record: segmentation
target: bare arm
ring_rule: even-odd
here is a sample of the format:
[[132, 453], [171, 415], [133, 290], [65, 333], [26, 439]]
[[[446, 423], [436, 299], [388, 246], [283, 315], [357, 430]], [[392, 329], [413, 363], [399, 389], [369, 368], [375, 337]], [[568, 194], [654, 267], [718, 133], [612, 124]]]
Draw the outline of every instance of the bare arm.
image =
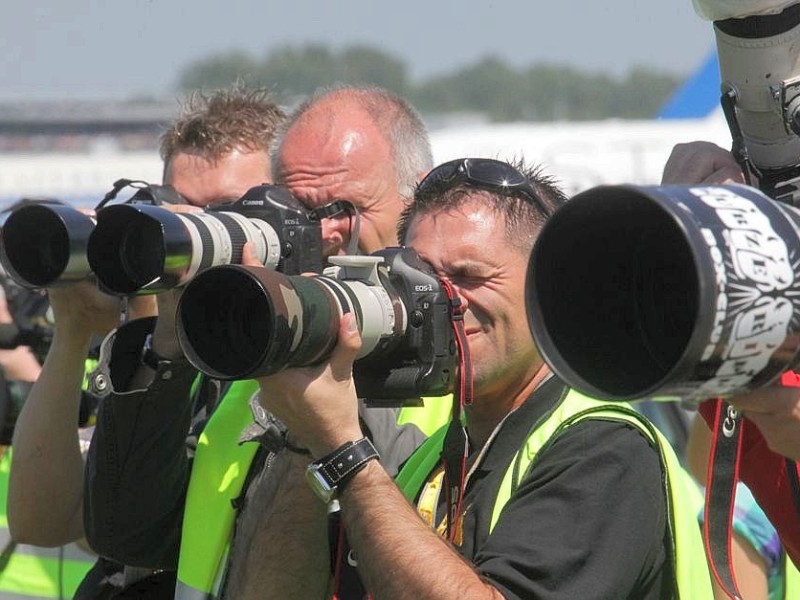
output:
[[428, 528], [378, 463], [373, 461], [350, 482], [342, 494], [341, 503], [350, 541], [359, 561], [359, 573], [375, 599], [415, 598], [438, 599], [466, 598], [475, 599], [502, 599], [500, 592], [480, 577], [473, 567], [442, 539]]
[[50, 296], [56, 321], [52, 344], [39, 378], [32, 388], [20, 414], [14, 433], [8, 502], [9, 527], [15, 540], [46, 546], [60, 545], [80, 538], [83, 534], [81, 511], [82, 503], [83, 464], [78, 437], [78, 418], [85, 361], [92, 335], [106, 331], [115, 325], [119, 312], [118, 300], [100, 294], [91, 283], [86, 283], [51, 291]]
[[[372, 461], [347, 484], [340, 500], [351, 546], [359, 558], [359, 571], [369, 590], [375, 598], [443, 598], [497, 599], [502, 597], [498, 591], [483, 580], [473, 568], [451, 547], [425, 525], [378, 462]], [[326, 455], [343, 444], [361, 438], [355, 390], [351, 375], [352, 363], [361, 343], [351, 315], [344, 315], [339, 332], [339, 342], [328, 363], [319, 367], [289, 370], [262, 380], [262, 402], [283, 421], [301, 444], [308, 447], [316, 458]], [[301, 582], [295, 581], [284, 589], [284, 597], [303, 597], [294, 593]], [[264, 568], [270, 569], [278, 567], [264, 563]]]

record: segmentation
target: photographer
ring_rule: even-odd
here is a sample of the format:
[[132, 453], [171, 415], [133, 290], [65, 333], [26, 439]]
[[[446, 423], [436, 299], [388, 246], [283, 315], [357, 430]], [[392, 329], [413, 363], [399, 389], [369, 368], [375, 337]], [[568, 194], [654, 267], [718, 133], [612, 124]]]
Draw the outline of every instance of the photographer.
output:
[[[237, 381], [230, 386], [202, 377], [203, 383], [187, 393], [191, 380], [184, 372], [188, 365], [158, 345], [157, 329], [152, 338], [154, 383], [142, 392], [133, 375], [128, 385], [140, 389], [136, 396], [118, 391], [119, 374], [131, 373], [143, 351], [144, 332], [124, 340], [125, 357], [107, 364], [116, 391], [104, 402], [91, 451], [86, 490], [87, 528], [91, 543], [102, 553], [127, 564], [158, 569], [178, 569], [178, 597], [208, 597], [218, 594], [223, 581], [228, 581], [229, 597], [242, 597], [237, 590], [258, 579], [257, 551], [260, 511], [249, 509], [271, 478], [261, 468], [269, 454], [257, 444], [238, 444], [242, 429], [254, 421], [246, 399], [258, 388], [254, 381]], [[394, 241], [394, 225], [403, 205], [403, 200], [430, 165], [430, 148], [423, 124], [412, 108], [400, 99], [378, 88], [338, 88], [321, 92], [301, 105], [280, 132], [273, 161], [273, 175], [310, 209], [322, 209], [321, 229], [325, 255], [357, 251], [370, 252]], [[417, 428], [398, 428], [395, 409], [372, 409], [364, 412], [365, 426], [388, 453], [395, 452], [397, 464], [425, 437]], [[182, 448], [189, 426], [197, 448], [191, 466]], [[400, 419], [430, 416], [431, 409], [401, 410]], [[140, 481], [156, 488], [159, 493], [142, 503]], [[135, 451], [140, 448], [159, 448], [158, 454]], [[256, 427], [251, 438], [263, 439]]]
[[[310, 209], [321, 209], [334, 202], [348, 201], [358, 213], [344, 211], [322, 220], [323, 254], [329, 256], [358, 252], [367, 254], [396, 244], [396, 222], [416, 184], [432, 165], [431, 151], [426, 128], [412, 106], [382, 88], [338, 86], [320, 90], [300, 104], [285, 123], [273, 147], [272, 166], [276, 181], [287, 186], [298, 199]], [[227, 575], [223, 578], [218, 573], [226, 568], [219, 545], [204, 554], [221, 557], [219, 563], [194, 577], [195, 586], [186, 585], [192, 575], [179, 568], [180, 590], [201, 588], [209, 594], [223, 586], [222, 596], [239, 600], [259, 595], [264, 587], [273, 585], [265, 575], [262, 558], [266, 546], [279, 546], [283, 544], [263, 535], [264, 513], [271, 510], [271, 497], [282, 473], [271, 468], [273, 461], [260, 450], [261, 459], [269, 462], [270, 468], [261, 469], [255, 462], [248, 472], [253, 481], [236, 503], [239, 508]], [[430, 402], [421, 407], [405, 407], [401, 410], [358, 407], [364, 428], [384, 451], [388, 463], [396, 468], [424, 438], [424, 434], [434, 430], [449, 416], [449, 403]], [[184, 522], [184, 534], [198, 539], [197, 547], [201, 543], [203, 520], [199, 511]], [[210, 496], [212, 481], [202, 488], [190, 489], [190, 500], [193, 494], [200, 504]]]
[[[312, 458], [286, 450], [278, 455], [275, 468], [285, 471], [266, 519], [265, 538], [288, 540], [282, 545], [265, 546], [261, 565], [270, 584], [261, 590], [261, 598], [317, 598], [326, 595], [328, 564], [325, 523], [328, 507], [317, 496], [337, 499], [351, 553], [342, 537], [329, 540], [335, 551], [332, 586], [336, 598], [361, 598], [349, 564], [355, 563], [366, 591], [382, 598], [710, 598], [710, 587], [693, 506], [681, 495], [682, 475], [670, 446], [641, 416], [612, 404], [595, 401], [568, 390], [542, 362], [527, 326], [524, 296], [529, 253], [542, 224], [565, 198], [549, 179], [533, 169], [485, 159], [463, 159], [438, 165], [420, 184], [399, 225], [399, 237], [454, 286], [460, 298], [474, 377], [463, 384], [475, 392], [465, 408], [467, 437], [459, 446], [444, 432], [461, 430], [458, 418], [434, 435], [410, 458], [394, 484], [361, 432], [351, 366], [362, 342], [351, 314], [341, 318], [338, 343], [328, 360], [317, 367], [290, 369], [260, 379], [262, 403], [284, 421], [298, 442], [310, 448]], [[444, 465], [469, 454], [461, 477], [438, 461], [444, 445]], [[681, 549], [675, 571], [675, 542], [669, 533], [674, 531]], [[306, 470], [316, 484], [313, 490], [303, 478]], [[668, 500], [664, 474], [675, 492]]]
[[[84, 533], [84, 501], [84, 471], [77, 431], [74, 426], [89, 340], [93, 333], [103, 334], [119, 324], [120, 299], [100, 293], [92, 282], [81, 283], [49, 289], [57, 329], [43, 370], [25, 406], [17, 429], [9, 500], [10, 526], [15, 537], [48, 546], [80, 538]], [[152, 349], [164, 359], [176, 359], [157, 371], [135, 360], [119, 387], [130, 392], [106, 399], [98, 416], [99, 449], [110, 448], [124, 458], [149, 457], [151, 437], [170, 425], [180, 433], [173, 445], [166, 444], [148, 466], [155, 470], [124, 473], [134, 483], [129, 487], [113, 487], [118, 482], [112, 476], [109, 487], [101, 487], [100, 502], [104, 507], [117, 503], [136, 508], [125, 532], [128, 542], [147, 531], [157, 530], [147, 541], [162, 541], [176, 553], [188, 469], [185, 445], [192, 410], [189, 390], [196, 373], [182, 358], [172, 326], [177, 295], [169, 292], [158, 297], [160, 319], [136, 319], [136, 303], [150, 304], [154, 297], [142, 296], [131, 302], [133, 320], [115, 333], [121, 348], [135, 346], [141, 357], [142, 342], [148, 330], [153, 332]], [[165, 163], [164, 182], [172, 186], [190, 203], [176, 210], [195, 210], [209, 203], [237, 199], [249, 188], [270, 179], [268, 150], [272, 135], [283, 114], [265, 91], [234, 88], [207, 96], [197, 95], [190, 99], [185, 113], [162, 138], [162, 155]], [[103, 556], [123, 555], [123, 562], [136, 566], [118, 574], [120, 566], [103, 559], [83, 583], [76, 598], [100, 598], [149, 574], [149, 564], [124, 560], [131, 548], [119, 543], [110, 553], [103, 547], [94, 548]], [[160, 574], [161, 597], [170, 598], [174, 595], [174, 575]], [[157, 388], [162, 404], [156, 408], [148, 404], [147, 386]], [[90, 483], [103, 473], [90, 460], [86, 475]], [[105, 522], [96, 523], [86, 520], [86, 533], [91, 535], [93, 526], [104, 527]], [[174, 482], [176, 474], [181, 480], [167, 488], [162, 482]], [[139, 463], [130, 459], [126, 464], [134, 470]], [[148, 521], [153, 514], [162, 516], [162, 520]]]
[[[795, 0], [768, 0], [733, 2], [718, 0], [693, 0], [699, 16], [714, 23], [724, 91], [723, 100], [735, 98], [735, 111], [727, 110], [734, 141], [733, 154], [706, 141], [677, 145], [666, 163], [662, 183], [697, 183], [752, 182], [772, 197], [796, 205], [796, 177], [800, 148], [800, 138], [793, 123], [796, 107], [791, 100], [791, 83], [797, 75], [798, 60], [797, 41], [800, 30], [800, 4]], [[800, 449], [800, 376], [787, 371], [782, 378], [782, 383], [724, 400], [743, 413], [740, 467], [740, 476], [778, 531], [783, 545], [795, 565], [800, 565], [800, 495], [797, 490]], [[700, 413], [711, 429], [722, 400], [702, 403]]]
[[[796, 461], [800, 459], [800, 389], [795, 382], [797, 376], [788, 372], [782, 379], [789, 386], [775, 385], [761, 388], [750, 393], [727, 398], [727, 402], [743, 412], [745, 423], [751, 422], [755, 427], [745, 426], [740, 471], [741, 479], [752, 491], [756, 499], [778, 531], [783, 545], [795, 564], [800, 566], [800, 519], [792, 484], [793, 474], [786, 458]], [[742, 182], [744, 177], [741, 169], [731, 153], [711, 143], [699, 141], [676, 145], [666, 164], [662, 180], [663, 184], [716, 183]], [[700, 405], [700, 415], [711, 428], [719, 400], [710, 400]]]
[[[0, 397], [0, 497], [6, 499], [12, 455], [11, 439], [20, 410], [41, 369], [40, 361], [46, 353], [52, 336], [52, 328], [47, 316], [49, 306], [46, 298], [38, 292], [21, 288], [3, 277], [0, 293], [0, 327], [2, 331], [2, 348], [0, 352], [0, 363], [2, 370]], [[95, 562], [96, 557], [77, 544], [71, 544], [50, 548], [21, 544], [12, 539], [7, 526], [1, 526], [0, 531], [0, 545], [3, 557], [0, 561], [0, 599], [18, 598], [21, 593], [31, 598], [56, 598], [71, 597], [77, 584]], [[0, 502], [3, 519], [6, 515], [6, 502]], [[78, 427], [77, 419], [71, 426]], [[80, 422], [85, 421], [86, 411]]]

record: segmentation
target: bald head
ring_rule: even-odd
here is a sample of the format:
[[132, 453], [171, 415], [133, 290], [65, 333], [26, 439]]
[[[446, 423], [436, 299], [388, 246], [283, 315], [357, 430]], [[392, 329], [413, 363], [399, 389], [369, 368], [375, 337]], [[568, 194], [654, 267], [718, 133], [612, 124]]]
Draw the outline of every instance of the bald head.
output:
[[[397, 221], [418, 180], [431, 168], [431, 158], [429, 141], [421, 120], [407, 103], [383, 90], [372, 88], [340, 88], [319, 93], [302, 104], [292, 115], [280, 135], [272, 156], [273, 174], [278, 182], [287, 185], [295, 196], [312, 209], [343, 200], [349, 201], [358, 209], [361, 221], [359, 248], [362, 253], [368, 253], [397, 244], [395, 229]], [[323, 220], [323, 236], [326, 255], [343, 253], [353, 232], [353, 222], [345, 214], [335, 218]]]

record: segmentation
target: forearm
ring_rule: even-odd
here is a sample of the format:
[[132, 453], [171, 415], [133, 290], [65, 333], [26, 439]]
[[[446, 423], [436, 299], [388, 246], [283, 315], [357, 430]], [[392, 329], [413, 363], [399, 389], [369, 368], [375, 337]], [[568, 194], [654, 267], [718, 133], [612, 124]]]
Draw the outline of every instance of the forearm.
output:
[[271, 598], [284, 600], [288, 598], [305, 599], [325, 598], [330, 578], [326, 507], [313, 493], [305, 481], [304, 471], [310, 460], [308, 456], [285, 451], [277, 455], [263, 476], [268, 477], [248, 500], [247, 518], [241, 525], [236, 539], [228, 588], [224, 597], [239, 600]]
[[501, 599], [502, 595], [488, 583], [448, 544], [428, 527], [417, 514], [379, 464], [373, 461], [353, 478], [342, 493], [341, 503], [349, 541], [358, 558], [358, 570], [367, 589], [374, 598], [384, 600], [408, 598], [449, 600], [453, 598], [488, 599]]
[[15, 539], [22, 542], [48, 546], [60, 545], [82, 537], [83, 531], [81, 514], [82, 498], [83, 467], [78, 434], [78, 420], [85, 359], [89, 345], [89, 336], [57, 331], [40, 376], [32, 388], [24, 405], [15, 427], [8, 499], [9, 527]]

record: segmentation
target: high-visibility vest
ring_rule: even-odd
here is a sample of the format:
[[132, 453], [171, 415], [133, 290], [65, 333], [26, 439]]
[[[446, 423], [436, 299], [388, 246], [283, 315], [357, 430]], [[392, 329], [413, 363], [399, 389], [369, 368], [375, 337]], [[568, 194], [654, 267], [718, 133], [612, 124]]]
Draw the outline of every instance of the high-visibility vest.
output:
[[[657, 451], [667, 476], [664, 482], [668, 510], [667, 515], [675, 562], [675, 588], [680, 599], [713, 599], [713, 593], [702, 541], [701, 531], [697, 521], [698, 487], [680, 464], [669, 442], [649, 421], [624, 403], [601, 402], [587, 397], [571, 390], [556, 408], [529, 436], [508, 466], [496, 497], [489, 529], [490, 535], [513, 492], [530, 469], [534, 469], [539, 453], [555, 441], [569, 426], [586, 419], [622, 421], [638, 429]], [[423, 444], [408, 460], [395, 480], [410, 502], [415, 502], [421, 490], [439, 463], [446, 429], [444, 427]]]
[[6, 447], [0, 462], [0, 600], [64, 599], [73, 597], [74, 593], [86, 574], [96, 562], [96, 556], [86, 552], [75, 544], [69, 544], [61, 547], [49, 548], [13, 543], [9, 532], [7, 517], [7, 497], [11, 458], [11, 448]]
[[795, 600], [800, 598], [800, 572], [788, 557], [789, 556], [785, 554], [783, 563], [784, 581], [784, 593], [783, 598], [786, 600]]
[[[232, 501], [239, 497], [257, 449], [257, 443], [237, 444], [241, 431], [254, 420], [248, 402], [258, 386], [255, 381], [241, 381], [233, 384], [212, 416], [200, 437], [192, 468], [183, 525], [175, 600], [212, 600], [218, 598], [224, 575], [236, 514]], [[424, 407], [411, 407], [401, 410], [398, 423], [414, 423], [424, 432], [436, 430], [448, 420], [452, 406], [452, 396], [423, 399]]]
[[414, 425], [427, 436], [431, 436], [434, 433], [441, 427], [448, 422], [452, 413], [452, 394], [440, 397], [430, 397], [422, 399], [422, 405], [418, 406], [404, 406], [400, 409], [397, 420], [398, 425], [410, 424]]
[[184, 514], [175, 599], [180, 600], [195, 600], [216, 598], [221, 584], [236, 515], [233, 501], [240, 496], [249, 469], [258, 447], [255, 443], [238, 444], [243, 429], [254, 420], [248, 402], [259, 386], [255, 380], [233, 382], [200, 435], [192, 467]]

